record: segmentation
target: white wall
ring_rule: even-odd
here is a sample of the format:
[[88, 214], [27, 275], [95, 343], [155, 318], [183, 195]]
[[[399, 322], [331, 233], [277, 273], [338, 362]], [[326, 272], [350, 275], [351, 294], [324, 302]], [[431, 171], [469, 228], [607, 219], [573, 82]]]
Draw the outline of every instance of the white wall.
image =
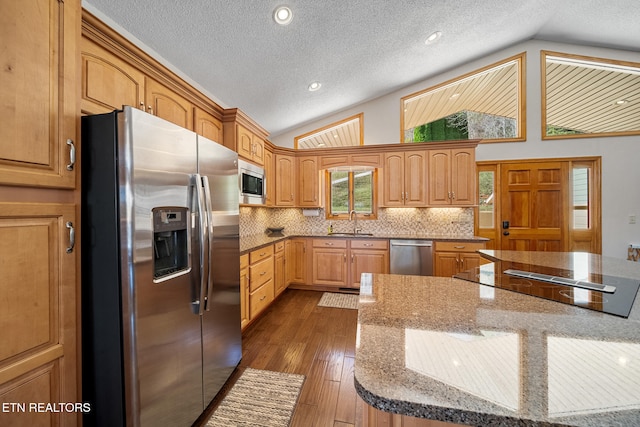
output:
[[[364, 112], [364, 139], [366, 145], [394, 143], [400, 141], [400, 97], [429, 87], [522, 52], [526, 50], [526, 118], [527, 142], [482, 144], [477, 149], [477, 160], [505, 160], [510, 159], [597, 156], [602, 156], [602, 213], [603, 255], [626, 259], [628, 244], [640, 242], [640, 136], [572, 139], [547, 141], [541, 140], [541, 126], [540, 49], [636, 62], [640, 62], [640, 53], [592, 47], [562, 44], [533, 40], [511, 47], [397, 91], [271, 138], [276, 145], [292, 148], [294, 137], [361, 112]], [[638, 224], [628, 224], [631, 214], [638, 216]]]

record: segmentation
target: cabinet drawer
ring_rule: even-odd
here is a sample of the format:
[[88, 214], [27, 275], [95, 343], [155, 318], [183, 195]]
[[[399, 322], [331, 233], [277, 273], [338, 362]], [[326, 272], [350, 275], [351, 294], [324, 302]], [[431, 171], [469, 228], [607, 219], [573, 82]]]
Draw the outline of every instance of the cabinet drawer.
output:
[[273, 245], [270, 245], [250, 252], [250, 264], [253, 264], [257, 262], [273, 255], [273, 249], [274, 249]]
[[268, 258], [250, 266], [249, 268], [250, 282], [250, 292], [252, 292], [261, 286], [269, 280], [273, 279], [274, 271], [274, 266], [272, 258]]
[[371, 240], [368, 239], [364, 240], [351, 240], [351, 249], [381, 249], [383, 250], [388, 249], [388, 240]]
[[244, 254], [240, 256], [240, 269], [247, 268], [249, 264], [249, 256], [248, 254]]
[[284, 241], [280, 241], [274, 244], [275, 250], [275, 252], [279, 252], [284, 250], [285, 246], [285, 242]]
[[347, 248], [347, 241], [343, 239], [327, 238], [325, 239], [313, 239], [312, 244], [313, 247], [336, 248]]
[[273, 301], [274, 297], [274, 287], [273, 280], [270, 280], [255, 291], [250, 294], [249, 301], [250, 319], [252, 319], [262, 311], [267, 306]]
[[446, 241], [444, 242], [435, 242], [435, 251], [461, 252], [474, 252], [481, 249], [485, 248], [485, 242], [475, 242], [453, 241]]

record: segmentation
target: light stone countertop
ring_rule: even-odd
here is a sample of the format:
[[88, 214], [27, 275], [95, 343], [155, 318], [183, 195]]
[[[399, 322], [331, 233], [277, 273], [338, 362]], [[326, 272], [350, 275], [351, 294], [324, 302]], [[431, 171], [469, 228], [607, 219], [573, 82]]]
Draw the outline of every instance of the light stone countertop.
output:
[[[636, 299], [628, 319], [513, 292], [451, 278], [393, 275], [371, 275], [361, 281], [355, 368], [356, 390], [367, 404], [388, 412], [467, 425], [570, 426], [640, 426], [640, 299]], [[486, 257], [564, 268], [587, 264], [592, 271], [640, 279], [640, 264], [588, 254], [494, 251], [481, 251]]]
[[264, 234], [245, 236], [240, 237], [240, 253], [242, 254], [285, 239], [295, 237], [307, 237], [351, 239], [355, 238], [360, 239], [364, 238], [369, 239], [398, 239], [421, 240], [444, 241], [459, 241], [482, 242], [489, 240], [478, 236], [430, 234], [426, 233], [394, 234], [377, 233], [373, 235], [367, 235], [363, 234], [351, 236], [347, 236], [338, 234], [333, 236], [325, 233], [311, 233], [307, 234], [301, 233], [284, 233], [283, 235], [274, 237]]

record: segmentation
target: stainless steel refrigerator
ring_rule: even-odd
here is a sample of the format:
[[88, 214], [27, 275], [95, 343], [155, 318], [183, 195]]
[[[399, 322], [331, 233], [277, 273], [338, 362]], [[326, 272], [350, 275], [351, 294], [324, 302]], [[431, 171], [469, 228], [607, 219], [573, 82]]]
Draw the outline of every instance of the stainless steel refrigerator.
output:
[[92, 405], [84, 420], [84, 426], [190, 426], [220, 390], [241, 359], [239, 264], [239, 203], [237, 153], [166, 121], [134, 108], [125, 107], [112, 113], [82, 117], [82, 373], [83, 401]]

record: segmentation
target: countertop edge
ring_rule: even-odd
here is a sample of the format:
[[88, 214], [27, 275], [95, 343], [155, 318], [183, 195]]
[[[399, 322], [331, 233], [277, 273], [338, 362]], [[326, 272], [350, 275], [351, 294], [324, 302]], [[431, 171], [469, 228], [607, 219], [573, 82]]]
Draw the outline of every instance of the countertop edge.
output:
[[356, 235], [352, 236], [319, 234], [308, 234], [296, 233], [294, 234], [288, 234], [280, 236], [258, 235], [244, 236], [245, 239], [269, 239], [254, 245], [250, 245], [245, 248], [241, 248], [240, 253], [241, 255], [290, 238], [321, 238], [344, 239], [358, 239], [405, 240], [428, 240], [436, 242], [442, 241], [477, 242], [486, 242], [490, 239], [476, 236], [467, 236], [417, 235]]

